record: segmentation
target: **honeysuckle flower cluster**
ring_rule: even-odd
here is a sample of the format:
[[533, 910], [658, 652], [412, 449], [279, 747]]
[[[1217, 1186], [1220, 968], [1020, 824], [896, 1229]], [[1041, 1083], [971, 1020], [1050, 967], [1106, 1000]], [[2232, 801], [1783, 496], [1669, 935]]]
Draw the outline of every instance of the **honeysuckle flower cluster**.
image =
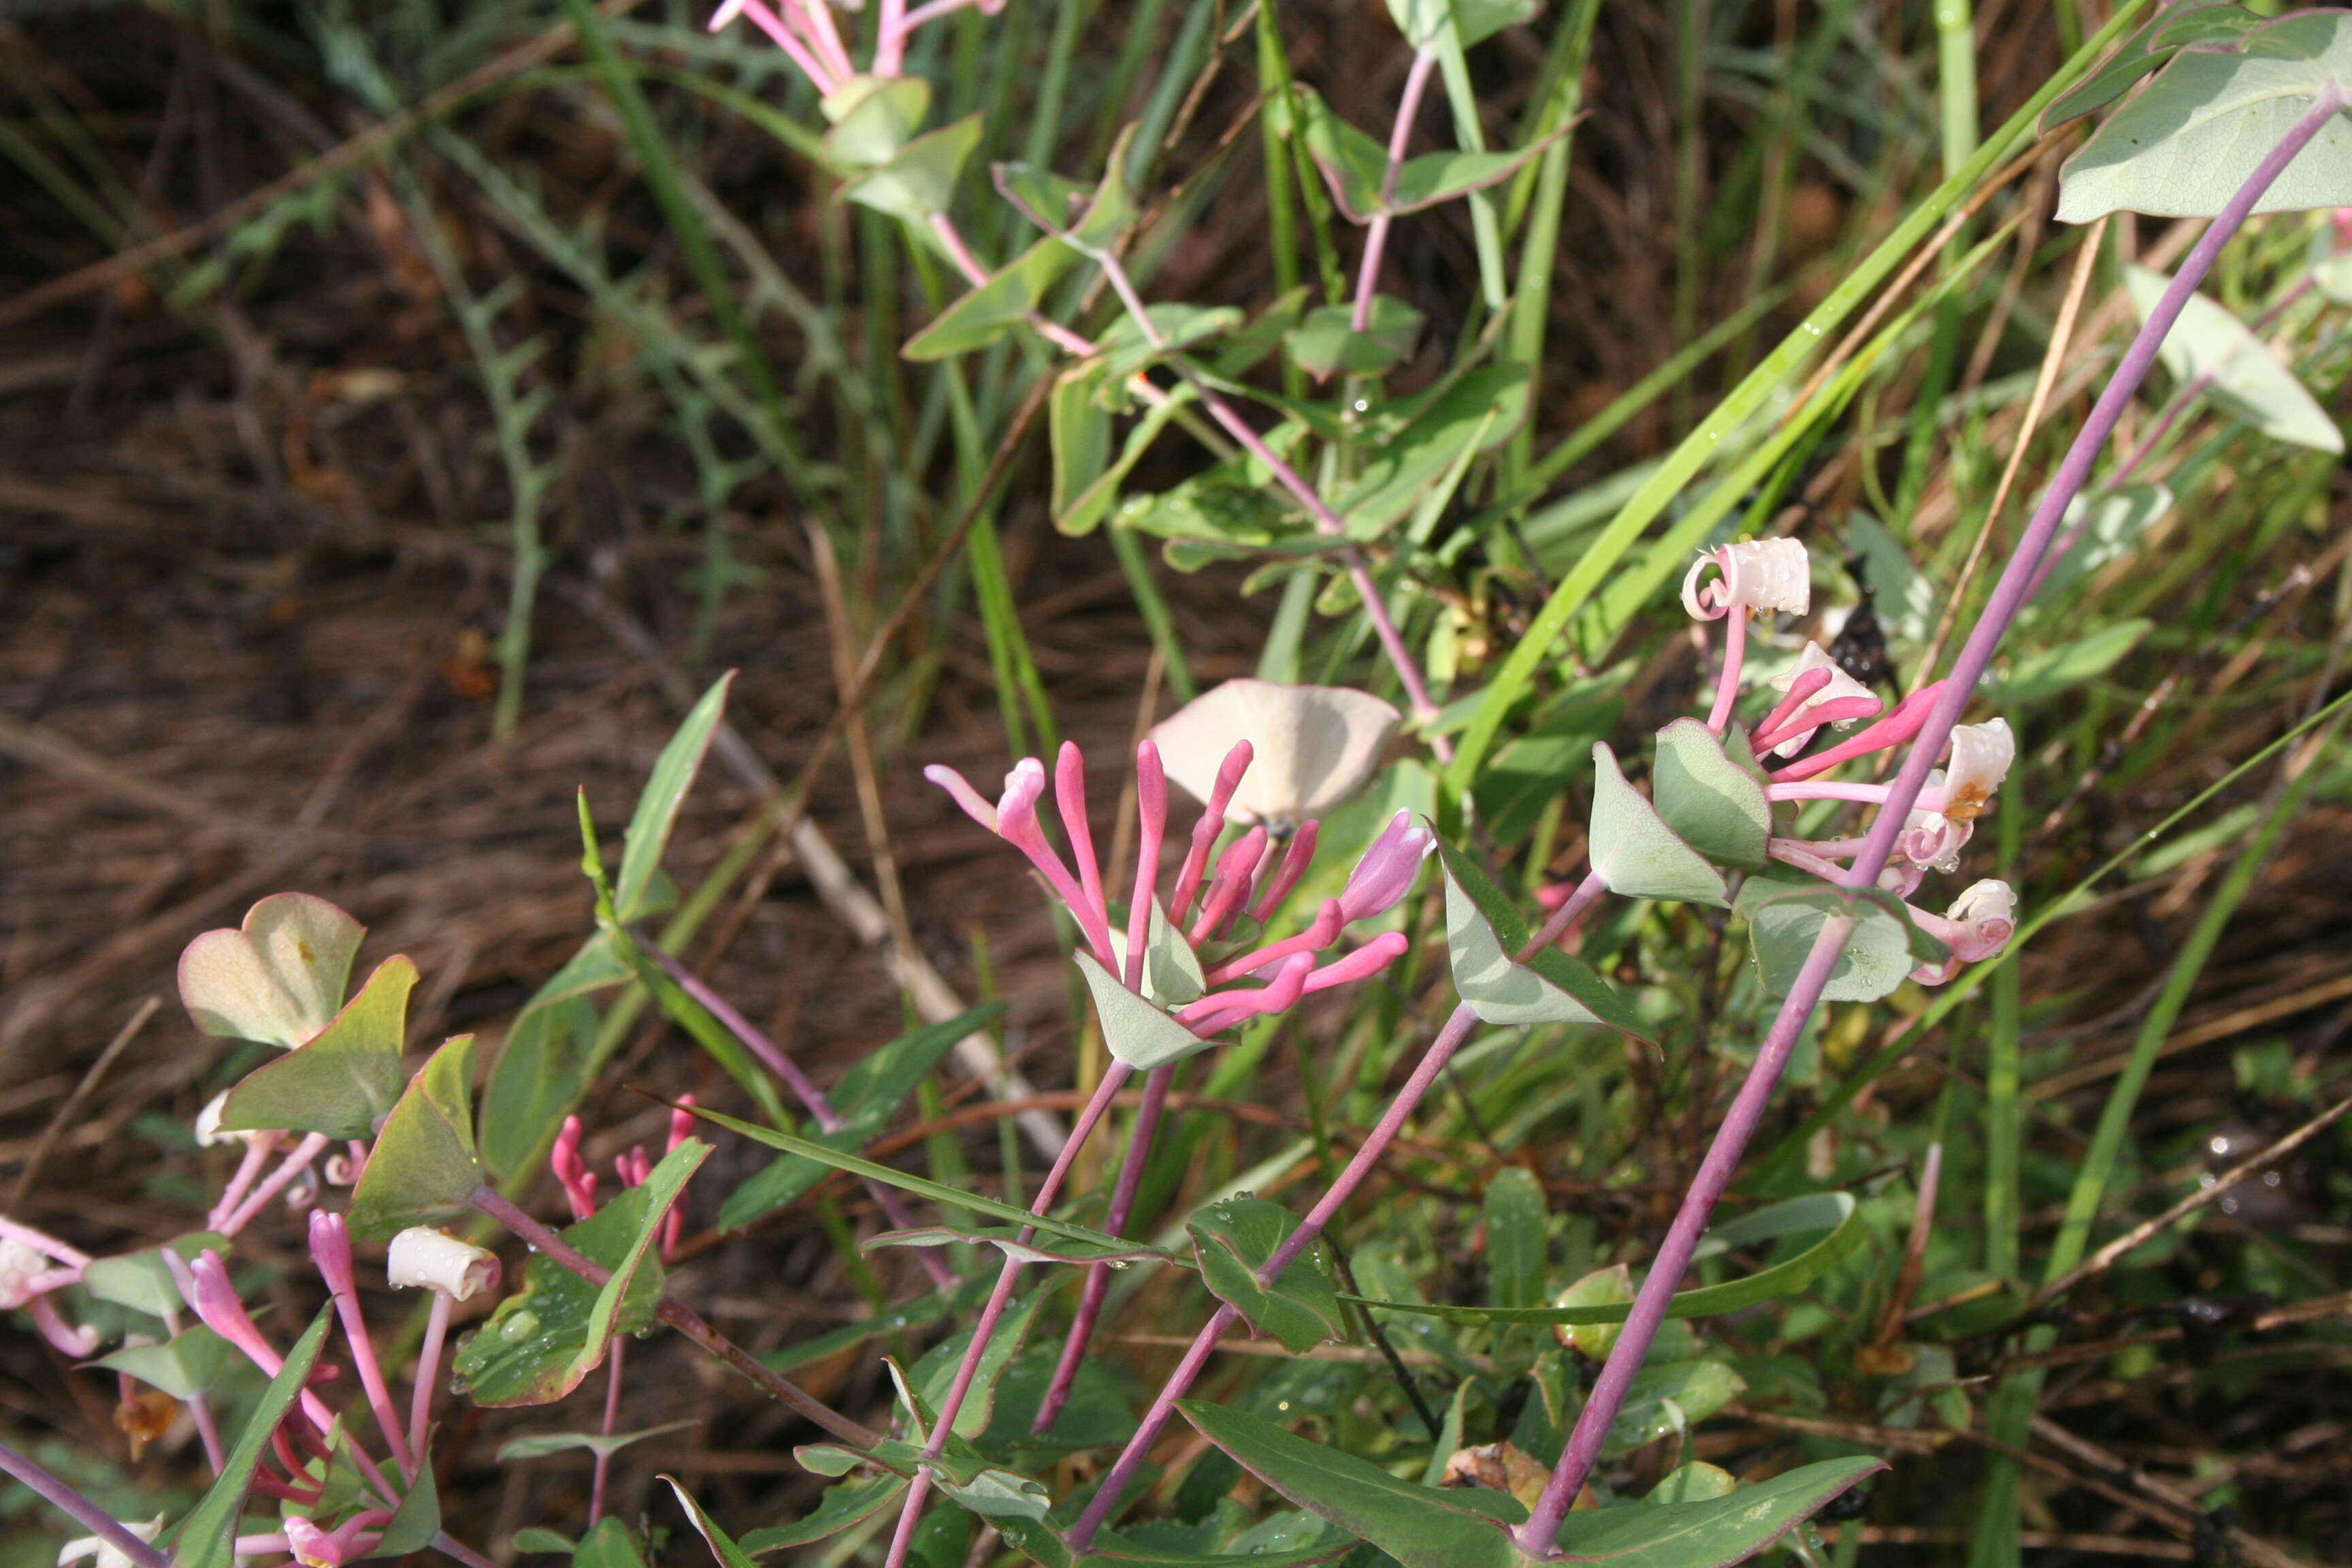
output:
[[[1845, 763], [1906, 743], [1917, 733], [1946, 683], [1935, 681], [1907, 694], [1890, 710], [1880, 697], [1840, 667], [1822, 644], [1808, 641], [1794, 666], [1769, 683], [1780, 697], [1748, 736], [1751, 749], [1769, 773], [1765, 796], [1774, 804], [1831, 799], [1882, 807], [1889, 801], [1890, 784], [1825, 778]], [[1905, 816], [1895, 859], [1880, 874], [1878, 885], [1908, 900], [1929, 872], [1955, 873], [1978, 818], [1988, 812], [2015, 758], [2015, 739], [2004, 719], [1955, 727], [1947, 754]], [[1747, 620], [1750, 615], [1805, 615], [1810, 607], [1810, 568], [1806, 547], [1793, 538], [1730, 543], [1704, 553], [1686, 576], [1682, 597], [1688, 612], [1701, 620], [1727, 619], [1727, 646], [1707, 726], [1723, 735], [1739, 695]], [[1998, 956], [2014, 931], [2015, 894], [2005, 882], [1987, 879], [1971, 884], [1940, 916], [1907, 905], [1915, 924], [1951, 950], [1944, 963], [1919, 965], [1912, 978], [1931, 985], [1950, 980], [1963, 963]], [[1772, 858], [1834, 881], [1863, 847], [1861, 836], [1818, 840], [1773, 837], [1767, 848]], [[1865, 720], [1869, 726], [1815, 751], [1822, 731], [1848, 731]]]
[[[575, 1223], [593, 1216], [600, 1179], [579, 1152], [584, 1129], [579, 1116], [566, 1116], [550, 1155], [550, 1168], [562, 1188]], [[642, 1145], [635, 1145], [626, 1153], [614, 1156], [613, 1165], [621, 1189], [642, 1185], [650, 1176], [654, 1163]], [[674, 1205], [661, 1222], [656, 1247], [665, 1264], [676, 1261], [684, 1218]], [[695, 1121], [689, 1110], [674, 1109], [669, 1117], [665, 1153], [675, 1151], [690, 1134]], [[698, 1102], [691, 1094], [679, 1096], [677, 1105], [689, 1108]]]
[[861, 73], [854, 63], [826, 0], [779, 0], [772, 6], [763, 0], [722, 0], [707, 24], [711, 32], [720, 32], [738, 19], [748, 19], [782, 49], [820, 90], [829, 95], [863, 75], [887, 79], [900, 74], [907, 41], [925, 24], [973, 5], [990, 16], [1002, 11], [1007, 0], [931, 0], [909, 9], [902, 0], [880, 0], [877, 47], [869, 72]]

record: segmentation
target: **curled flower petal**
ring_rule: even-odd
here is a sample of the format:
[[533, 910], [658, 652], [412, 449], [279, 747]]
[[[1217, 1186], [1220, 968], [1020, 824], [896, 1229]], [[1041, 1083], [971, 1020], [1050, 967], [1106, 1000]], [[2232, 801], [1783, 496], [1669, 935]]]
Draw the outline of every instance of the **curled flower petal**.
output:
[[483, 1289], [495, 1289], [500, 1279], [500, 1266], [495, 1254], [430, 1226], [414, 1226], [396, 1234], [390, 1246], [386, 1267], [388, 1283], [395, 1289], [427, 1287], [459, 1302]]
[[1952, 731], [1950, 757], [1942, 815], [1956, 821], [1968, 822], [1983, 813], [2005, 777], [2015, 757], [2015, 740], [2004, 720], [1996, 718], [1983, 724], [1957, 726]]
[[1410, 811], [1398, 811], [1353, 868], [1339, 898], [1345, 921], [1350, 923], [1386, 912], [1410, 890], [1423, 862], [1436, 846], [1433, 832], [1414, 823]]
[[[1973, 821], [1966, 818], [1955, 820], [1939, 811], [1914, 808], [1906, 816], [1906, 825], [1896, 840], [1896, 852], [1915, 866], [1948, 873], [1958, 869], [1959, 852], [1973, 835]], [[1923, 794], [1943, 790], [1946, 775], [1940, 769], [1929, 773]]]
[[2013, 888], [2000, 879], [1981, 879], [1967, 888], [1948, 909], [1946, 919], [1969, 927], [1975, 940], [1961, 955], [1971, 963], [1999, 955], [2014, 932], [2017, 899]]
[[[1686, 575], [1682, 596], [1686, 611], [1698, 619], [1719, 619], [1735, 606], [1755, 613], [1805, 615], [1810, 607], [1811, 575], [1808, 552], [1802, 542], [1787, 536], [1728, 543], [1703, 555]], [[1719, 580], [1703, 590], [1698, 580], [1708, 564], [1716, 565], [1721, 574]]]

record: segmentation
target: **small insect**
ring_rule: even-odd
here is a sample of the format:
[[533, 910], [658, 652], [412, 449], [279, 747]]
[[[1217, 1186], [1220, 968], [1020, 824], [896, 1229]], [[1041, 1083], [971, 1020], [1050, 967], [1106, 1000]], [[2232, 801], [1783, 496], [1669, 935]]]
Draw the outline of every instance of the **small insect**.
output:
[[1826, 652], [1847, 675], [1869, 687], [1883, 684], [1893, 677], [1885, 634], [1874, 610], [1874, 594], [1866, 577], [1864, 559], [1858, 555], [1847, 560], [1845, 568], [1857, 587], [1861, 600], [1849, 615]]

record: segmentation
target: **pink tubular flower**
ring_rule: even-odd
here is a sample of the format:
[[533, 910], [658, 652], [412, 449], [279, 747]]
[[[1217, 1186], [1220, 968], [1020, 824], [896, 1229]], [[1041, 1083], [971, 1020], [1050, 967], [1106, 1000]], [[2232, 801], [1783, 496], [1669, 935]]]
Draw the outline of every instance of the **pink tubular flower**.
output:
[[1795, 668], [1771, 680], [1771, 685], [1787, 695], [1760, 725], [1755, 734], [1755, 746], [1784, 757], [1795, 755], [1823, 723], [1848, 730], [1858, 719], [1874, 717], [1885, 706], [1875, 694], [1839, 667], [1818, 643], [1808, 642]]
[[1346, 924], [1375, 917], [1393, 907], [1411, 889], [1423, 861], [1435, 848], [1434, 832], [1413, 822], [1410, 811], [1398, 811], [1357, 864], [1339, 899]]
[[564, 1191], [574, 1221], [584, 1221], [593, 1215], [598, 1178], [587, 1166], [579, 1152], [583, 1131], [580, 1117], [573, 1115], [566, 1117], [550, 1156], [551, 1168]]

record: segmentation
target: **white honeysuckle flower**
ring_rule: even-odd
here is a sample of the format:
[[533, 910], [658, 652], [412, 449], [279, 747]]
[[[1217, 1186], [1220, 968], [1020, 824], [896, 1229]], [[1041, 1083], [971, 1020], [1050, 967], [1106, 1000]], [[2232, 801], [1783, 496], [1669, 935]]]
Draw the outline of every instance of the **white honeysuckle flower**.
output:
[[199, 1112], [194, 1126], [194, 1134], [200, 1148], [243, 1141], [244, 1133], [223, 1131], [221, 1123], [224, 1109], [230, 1091], [225, 1090], [213, 1097]]
[[[89, 1536], [68, 1541], [60, 1548], [56, 1560], [58, 1568], [86, 1559], [94, 1559], [93, 1568], [135, 1568], [131, 1558], [100, 1537]], [[123, 1528], [142, 1541], [152, 1543], [161, 1533], [165, 1516], [160, 1513], [153, 1520], [141, 1523], [124, 1521]]]
[[[1941, 812], [1915, 808], [1907, 814], [1905, 826], [1897, 839], [1898, 852], [1914, 865], [1948, 873], [1958, 870], [1959, 853], [1973, 835], [1973, 821], [1969, 818], [1952, 819]], [[1939, 791], [1944, 787], [1947, 773], [1939, 768], [1929, 773], [1923, 793]]]
[[33, 1247], [14, 1237], [0, 1237], [0, 1310], [13, 1310], [22, 1306], [33, 1296], [32, 1282], [56, 1267], [52, 1260]]
[[[1947, 910], [1947, 919], [1973, 926], [1997, 947], [2005, 942], [2014, 925], [2017, 899], [2014, 889], [2002, 879], [1982, 879], [1969, 886]], [[1990, 928], [1998, 928], [1998, 937]]]
[[[1803, 542], [1790, 537], [1777, 537], [1730, 543], [1703, 553], [1686, 575], [1682, 599], [1688, 613], [1699, 619], [1718, 619], [1735, 606], [1761, 614], [1785, 613], [1803, 616], [1810, 609], [1811, 575], [1809, 555]], [[1710, 563], [1720, 571], [1720, 580], [1702, 590], [1699, 578]]]
[[460, 1302], [483, 1289], [496, 1288], [501, 1270], [495, 1254], [430, 1226], [413, 1226], [397, 1234], [390, 1245], [386, 1267], [388, 1283], [395, 1289], [429, 1288]]
[[[1850, 698], [1875, 699], [1875, 693], [1840, 667], [1819, 642], [1807, 642], [1795, 666], [1769, 681], [1773, 689], [1787, 693], [1799, 677], [1819, 668], [1829, 671], [1829, 680], [1814, 695], [1802, 701], [1787, 722], [1794, 722], [1804, 714], [1828, 701]], [[1802, 751], [1815, 731], [1807, 730], [1773, 748], [1774, 754], [1789, 758]], [[1841, 731], [1849, 730], [1859, 720], [1850, 719], [1833, 721], [1832, 728]]]
[[2015, 758], [2015, 738], [2004, 720], [1996, 718], [1982, 724], [1957, 726], [1952, 731], [1950, 755], [1941, 815], [1953, 821], [1969, 822], [1983, 813], [2009, 771]]

